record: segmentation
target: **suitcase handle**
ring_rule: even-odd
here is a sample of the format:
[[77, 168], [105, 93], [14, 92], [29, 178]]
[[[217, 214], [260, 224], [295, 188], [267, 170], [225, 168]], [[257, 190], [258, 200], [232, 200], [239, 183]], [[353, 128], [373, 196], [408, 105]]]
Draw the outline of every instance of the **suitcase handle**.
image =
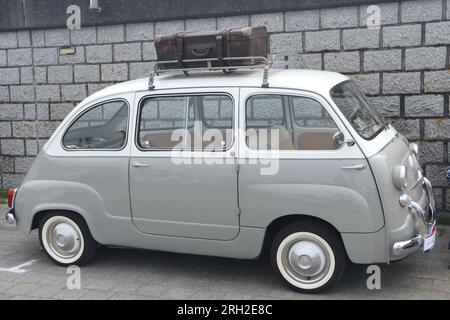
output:
[[211, 47], [207, 46], [203, 46], [205, 47], [199, 47], [195, 48], [195, 47], [191, 49], [191, 53], [196, 57], [202, 57], [206, 56], [210, 53], [211, 49]]

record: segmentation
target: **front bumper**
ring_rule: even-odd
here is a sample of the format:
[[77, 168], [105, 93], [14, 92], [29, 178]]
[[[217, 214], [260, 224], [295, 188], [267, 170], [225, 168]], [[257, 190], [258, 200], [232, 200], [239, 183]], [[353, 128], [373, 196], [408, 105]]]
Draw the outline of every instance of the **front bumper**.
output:
[[14, 209], [10, 209], [7, 213], [6, 215], [6, 219], [7, 223], [14, 225], [16, 222], [15, 212]]
[[414, 211], [417, 217], [424, 227], [422, 233], [417, 235], [413, 238], [408, 240], [394, 243], [392, 250], [394, 256], [405, 256], [419, 249], [423, 249], [426, 237], [434, 231], [436, 219], [436, 214], [435, 201], [431, 183], [426, 177], [423, 177], [422, 185], [426, 192], [427, 196], [427, 202], [425, 206], [421, 206], [416, 202], [410, 202], [408, 206], [410, 209]]

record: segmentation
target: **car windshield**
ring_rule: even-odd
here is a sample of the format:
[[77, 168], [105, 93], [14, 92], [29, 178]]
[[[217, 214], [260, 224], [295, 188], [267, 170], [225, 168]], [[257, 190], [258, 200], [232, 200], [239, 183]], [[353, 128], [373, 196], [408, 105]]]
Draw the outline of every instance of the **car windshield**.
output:
[[358, 86], [350, 80], [337, 85], [331, 90], [330, 95], [337, 106], [357, 132], [365, 139], [371, 139], [377, 135], [386, 125], [385, 121], [380, 113], [375, 108]]

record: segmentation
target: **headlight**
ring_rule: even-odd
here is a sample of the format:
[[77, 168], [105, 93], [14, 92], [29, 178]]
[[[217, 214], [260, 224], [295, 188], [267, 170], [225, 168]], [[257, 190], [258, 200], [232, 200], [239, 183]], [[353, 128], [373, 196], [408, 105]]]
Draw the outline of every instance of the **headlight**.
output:
[[401, 190], [405, 190], [407, 186], [407, 181], [408, 179], [407, 174], [407, 170], [406, 166], [402, 165], [397, 165], [393, 170], [392, 175], [392, 179], [394, 184], [397, 189]]

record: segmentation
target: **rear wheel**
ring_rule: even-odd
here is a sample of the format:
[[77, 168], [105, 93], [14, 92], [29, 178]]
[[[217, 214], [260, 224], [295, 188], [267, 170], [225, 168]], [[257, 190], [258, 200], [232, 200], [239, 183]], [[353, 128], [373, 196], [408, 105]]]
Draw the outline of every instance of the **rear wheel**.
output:
[[83, 265], [91, 260], [100, 246], [93, 238], [84, 220], [78, 215], [70, 213], [52, 213], [47, 215], [41, 220], [39, 228], [39, 235], [40, 243], [46, 254], [51, 260], [57, 264], [65, 266], [72, 265]]
[[317, 293], [322, 292], [328, 289], [338, 282], [342, 277], [345, 270], [346, 262], [346, 255], [344, 247], [340, 238], [334, 230], [322, 224], [310, 221], [306, 221], [289, 225], [281, 230], [275, 238], [272, 244], [271, 253], [271, 261], [274, 268], [284, 281], [287, 284], [296, 291], [307, 293]]

